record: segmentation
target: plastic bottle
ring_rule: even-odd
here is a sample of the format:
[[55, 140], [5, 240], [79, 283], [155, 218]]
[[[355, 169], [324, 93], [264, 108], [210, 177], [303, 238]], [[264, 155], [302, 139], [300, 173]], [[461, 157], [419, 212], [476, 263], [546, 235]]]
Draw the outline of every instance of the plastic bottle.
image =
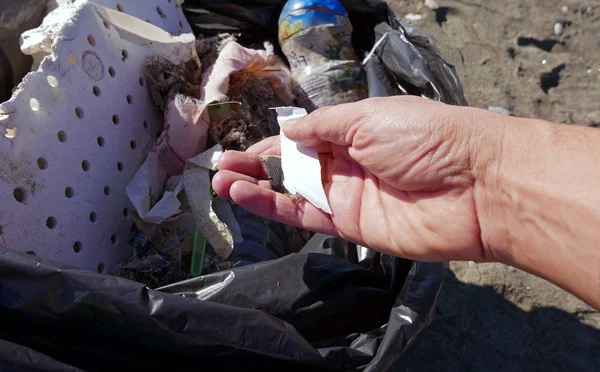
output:
[[295, 85], [293, 90], [299, 105], [310, 111], [320, 107], [361, 100], [368, 97], [366, 80], [358, 58], [351, 44], [352, 27], [347, 12], [338, 0], [289, 0], [285, 5], [279, 18], [279, 39], [281, 47], [289, 62]]

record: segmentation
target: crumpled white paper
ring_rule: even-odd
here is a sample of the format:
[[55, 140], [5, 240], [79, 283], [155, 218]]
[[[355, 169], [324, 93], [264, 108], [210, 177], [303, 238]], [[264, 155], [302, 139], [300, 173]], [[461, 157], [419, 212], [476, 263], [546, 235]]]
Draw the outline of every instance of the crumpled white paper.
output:
[[[315, 206], [328, 214], [332, 214], [321, 180], [321, 168], [316, 148], [304, 146], [296, 143], [287, 138], [282, 130], [280, 133], [281, 145], [281, 160], [284, 177], [284, 186], [291, 194], [298, 194], [302, 196]], [[291, 119], [298, 119], [308, 114], [304, 108], [287, 107], [275, 108], [278, 115], [278, 124], [282, 127], [285, 122]]]
[[[167, 172], [160, 163], [158, 153], [151, 151], [148, 155], [147, 159], [126, 188], [126, 193], [131, 202], [142, 221], [148, 224], [144, 229], [147, 235], [151, 237], [155, 236], [155, 227], [164, 223], [172, 223], [187, 214], [182, 212], [182, 206], [178, 196], [181, 191], [185, 189], [188, 203], [195, 223], [203, 237], [209, 242], [219, 256], [226, 258], [231, 254], [235, 243], [242, 243], [243, 239], [240, 227], [228, 201], [220, 198], [213, 198], [211, 194], [210, 171], [216, 170], [217, 161], [223, 152], [221, 145], [216, 145], [210, 149], [188, 160], [183, 175], [173, 176], [167, 179]], [[187, 222], [187, 216], [182, 222]]]
[[126, 194], [140, 217], [145, 223], [158, 224], [169, 218], [181, 213], [181, 204], [177, 196], [183, 189], [183, 176], [173, 176], [167, 180], [167, 174], [163, 167], [159, 164], [158, 155], [154, 152], [150, 152], [145, 162], [125, 189]]

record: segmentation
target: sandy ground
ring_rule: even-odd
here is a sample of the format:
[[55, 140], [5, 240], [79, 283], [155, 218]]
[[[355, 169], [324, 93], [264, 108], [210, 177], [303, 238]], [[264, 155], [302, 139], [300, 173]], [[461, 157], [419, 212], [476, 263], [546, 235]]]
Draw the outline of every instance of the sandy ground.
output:
[[[424, 8], [422, 0], [391, 0], [390, 4], [402, 19], [409, 13], [423, 15], [423, 20], [409, 22], [432, 36], [449, 61], [456, 66], [470, 104], [477, 107], [500, 106], [508, 109], [517, 116], [536, 117], [563, 123], [600, 126], [600, 1], [514, 0], [493, 1], [481, 0], [438, 0], [441, 7], [437, 12]], [[600, 313], [550, 283], [513, 268], [498, 264], [478, 264], [472, 262], [452, 264], [434, 321], [406, 361], [406, 369], [410, 371], [533, 370], [600, 370]], [[556, 22], [565, 24], [563, 36], [557, 37], [553, 30]]]

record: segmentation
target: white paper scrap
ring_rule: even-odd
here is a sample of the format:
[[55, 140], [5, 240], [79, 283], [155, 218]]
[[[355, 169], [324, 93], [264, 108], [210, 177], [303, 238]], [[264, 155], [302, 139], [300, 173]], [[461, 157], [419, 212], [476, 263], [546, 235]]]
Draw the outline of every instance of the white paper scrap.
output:
[[[284, 186], [292, 194], [298, 194], [302, 196], [315, 206], [327, 213], [332, 214], [321, 180], [321, 168], [316, 148], [304, 146], [296, 143], [287, 138], [281, 130], [280, 136], [281, 140], [281, 160], [284, 177]], [[308, 114], [304, 108], [287, 107], [275, 108], [278, 115], [278, 124], [282, 127], [285, 122], [291, 119], [298, 119]]]
[[160, 224], [165, 220], [181, 213], [180, 208], [181, 204], [177, 196], [183, 189], [183, 180], [181, 176], [174, 176], [166, 181], [166, 172], [159, 163], [157, 154], [154, 152], [150, 152], [145, 162], [125, 189], [127, 195], [138, 214], [144, 222], [154, 224]]
[[205, 169], [215, 171], [217, 170], [217, 166], [218, 160], [223, 153], [222, 145], [218, 144], [194, 157], [187, 160], [188, 162]]

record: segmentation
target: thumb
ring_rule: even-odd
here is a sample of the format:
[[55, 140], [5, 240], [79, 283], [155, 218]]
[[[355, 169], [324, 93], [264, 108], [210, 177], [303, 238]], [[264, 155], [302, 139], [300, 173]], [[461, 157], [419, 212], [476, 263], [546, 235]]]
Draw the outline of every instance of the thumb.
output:
[[308, 146], [316, 146], [327, 142], [342, 146], [350, 146], [355, 133], [368, 116], [370, 104], [364, 102], [369, 100], [364, 100], [354, 103], [347, 103], [334, 106], [320, 108], [305, 117], [295, 120], [290, 120], [284, 123], [282, 129], [286, 137], [295, 142]]

